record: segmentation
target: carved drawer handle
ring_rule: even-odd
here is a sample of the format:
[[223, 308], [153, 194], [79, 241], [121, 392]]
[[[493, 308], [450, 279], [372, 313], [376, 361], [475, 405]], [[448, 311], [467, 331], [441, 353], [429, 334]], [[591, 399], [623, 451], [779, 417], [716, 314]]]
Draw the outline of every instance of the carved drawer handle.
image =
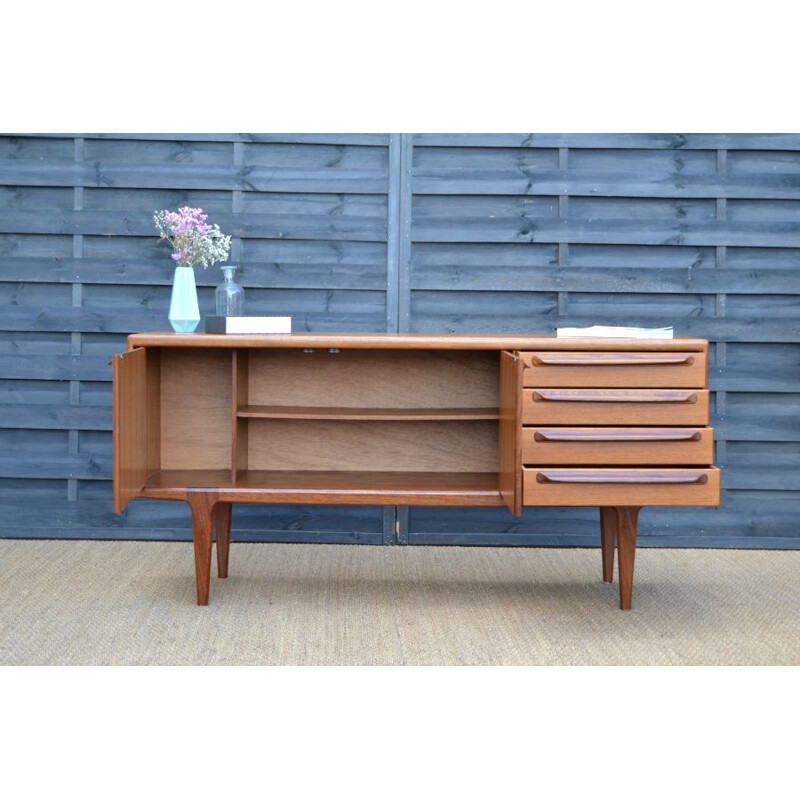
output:
[[534, 438], [535, 442], [639, 442], [662, 441], [700, 441], [702, 436], [700, 431], [676, 429], [644, 429], [627, 431], [616, 430], [606, 431], [577, 431], [573, 430], [534, 432]]
[[657, 403], [687, 403], [692, 404], [697, 402], [697, 393], [690, 391], [662, 390], [632, 391], [626, 390], [615, 391], [610, 390], [534, 390], [533, 395], [534, 402], [552, 401], [567, 402], [623, 402], [640, 403], [644, 402]]
[[570, 484], [579, 483], [602, 484], [678, 484], [687, 485], [694, 484], [699, 485], [708, 483], [708, 476], [702, 472], [683, 472], [679, 473], [630, 471], [632, 472], [538, 472], [536, 478], [538, 483], [555, 483]]
[[531, 357], [531, 363], [535, 366], [638, 366], [665, 365], [690, 365], [694, 363], [694, 356], [686, 354], [669, 354], [657, 355], [635, 354], [587, 354], [556, 353], [545, 355], [535, 355]]

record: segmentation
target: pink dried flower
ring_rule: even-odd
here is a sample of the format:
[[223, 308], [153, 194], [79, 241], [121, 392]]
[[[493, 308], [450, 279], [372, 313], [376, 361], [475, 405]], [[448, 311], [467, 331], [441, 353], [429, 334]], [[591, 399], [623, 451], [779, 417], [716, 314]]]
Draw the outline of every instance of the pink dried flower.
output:
[[231, 237], [222, 234], [218, 225], [209, 225], [206, 221], [208, 217], [201, 209], [184, 206], [175, 211], [163, 210], [154, 214], [154, 221], [162, 239], [168, 241], [172, 246], [174, 251], [171, 257], [178, 266], [191, 267], [198, 263], [203, 264], [204, 268], [219, 261], [228, 260]]

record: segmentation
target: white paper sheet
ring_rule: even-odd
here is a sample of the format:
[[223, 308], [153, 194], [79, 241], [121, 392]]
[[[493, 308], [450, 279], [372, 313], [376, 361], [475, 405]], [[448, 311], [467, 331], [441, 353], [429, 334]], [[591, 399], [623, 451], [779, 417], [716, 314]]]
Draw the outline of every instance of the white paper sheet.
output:
[[606, 326], [598, 325], [584, 328], [557, 328], [556, 333], [558, 338], [625, 338], [648, 339], [673, 339], [673, 327], [654, 328]]

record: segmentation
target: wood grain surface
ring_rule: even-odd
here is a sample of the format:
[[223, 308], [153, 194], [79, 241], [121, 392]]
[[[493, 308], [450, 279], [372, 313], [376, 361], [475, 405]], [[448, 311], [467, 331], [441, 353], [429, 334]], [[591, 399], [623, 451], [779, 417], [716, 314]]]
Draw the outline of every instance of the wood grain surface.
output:
[[498, 422], [494, 420], [431, 422], [409, 421], [363, 421], [264, 419], [249, 419], [248, 464], [250, 470], [312, 470], [444, 472], [498, 472]]
[[523, 427], [522, 432], [522, 461], [527, 465], [702, 465], [711, 466], [713, 459], [713, 430], [709, 428], [632, 428], [573, 427], [567, 428]]
[[167, 348], [161, 351], [161, 469], [202, 469], [231, 468], [231, 353], [219, 350], [205, 351], [190, 351]]
[[[435, 349], [409, 351], [348, 349], [332, 347], [311, 347], [312, 352], [294, 349], [251, 351], [249, 357], [249, 405], [301, 406], [306, 407], [445, 409], [471, 407], [498, 408], [498, 353], [482, 351], [451, 351]], [[352, 344], [361, 340], [351, 339]]]
[[670, 353], [624, 352], [615, 353], [601, 352], [555, 352], [540, 351], [521, 353], [527, 368], [524, 373], [524, 383], [525, 387], [655, 388], [659, 387], [680, 388], [686, 387], [705, 388], [707, 380], [707, 361], [705, 352]]
[[299, 504], [313, 502], [334, 505], [383, 505], [392, 504], [429, 506], [500, 507], [505, 505], [498, 489], [496, 472], [476, 473], [374, 472], [335, 470], [329, 471], [249, 470], [240, 474], [234, 486], [228, 470], [180, 470], [160, 472], [151, 477], [141, 496], [146, 498], [184, 500], [188, 497], [210, 493], [223, 502]]
[[114, 511], [119, 514], [144, 485], [148, 475], [148, 435], [147, 414], [148, 408], [147, 373], [147, 349], [139, 349], [113, 357], [114, 384], [113, 405], [114, 427], [114, 462], [113, 467], [114, 489]]
[[600, 507], [601, 547], [602, 567], [603, 581], [609, 583], [613, 582], [614, 564], [614, 558], [616, 551], [617, 540], [615, 511], [613, 507]]
[[244, 349], [232, 350], [232, 376], [231, 419], [231, 469], [234, 477], [248, 468], [248, 447], [249, 429], [248, 420], [240, 416], [240, 410], [248, 406], [249, 398], [249, 351]]
[[505, 351], [500, 354], [500, 412], [499, 435], [499, 481], [500, 491], [511, 513], [518, 517], [521, 513], [522, 497], [521, 475], [522, 452], [521, 427], [522, 384], [523, 362], [517, 354]]
[[637, 504], [643, 506], [713, 506], [719, 504], [720, 488], [720, 471], [716, 468], [691, 469], [665, 468], [661, 470], [596, 468], [590, 469], [523, 467], [523, 493], [525, 506], [609, 506]]
[[188, 335], [169, 332], [131, 334], [128, 338], [129, 348], [149, 346], [192, 348], [251, 348], [262, 349], [327, 348], [334, 347], [355, 349], [404, 350], [456, 349], [461, 350], [519, 350], [592, 351], [703, 352], [708, 345], [705, 339], [685, 338], [650, 340], [615, 338], [558, 338], [553, 336], [476, 335], [409, 333], [400, 334], [386, 333], [319, 333], [255, 335], [192, 334]]
[[286, 406], [256, 405], [240, 408], [236, 416], [244, 418], [281, 419], [298, 419], [372, 421], [441, 421], [496, 420], [500, 414], [496, 408], [393, 408], [302, 406]]
[[638, 517], [640, 508], [636, 506], [616, 506], [614, 510], [617, 546], [620, 590], [620, 609], [629, 611], [632, 607], [634, 567], [638, 530]]
[[540, 389], [524, 389], [523, 394], [523, 425], [658, 425], [703, 426], [709, 423], [709, 392], [705, 390], [638, 390]]

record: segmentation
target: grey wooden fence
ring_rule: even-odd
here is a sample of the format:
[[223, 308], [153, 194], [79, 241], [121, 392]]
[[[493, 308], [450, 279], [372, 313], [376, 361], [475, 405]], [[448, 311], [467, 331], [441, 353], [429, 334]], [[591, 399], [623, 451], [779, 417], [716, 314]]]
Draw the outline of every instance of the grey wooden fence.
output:
[[[643, 545], [797, 548], [800, 539], [800, 134], [0, 134], [0, 537], [188, 538], [189, 514], [184, 504], [134, 502], [123, 516], [111, 513], [110, 355], [124, 348], [128, 332], [165, 329], [171, 274], [168, 252], [154, 238], [152, 210], [186, 203], [202, 207], [234, 238], [233, 253], [253, 308], [293, 315], [297, 330], [551, 333], [560, 324], [673, 324], [677, 334], [711, 339], [717, 463], [724, 467], [721, 509], [647, 509], [642, 516]], [[286, 541], [587, 545], [598, 542], [596, 510], [531, 508], [519, 521], [500, 510], [243, 507], [235, 510], [235, 539]], [[201, 312], [209, 313], [218, 269], [199, 274]]]

